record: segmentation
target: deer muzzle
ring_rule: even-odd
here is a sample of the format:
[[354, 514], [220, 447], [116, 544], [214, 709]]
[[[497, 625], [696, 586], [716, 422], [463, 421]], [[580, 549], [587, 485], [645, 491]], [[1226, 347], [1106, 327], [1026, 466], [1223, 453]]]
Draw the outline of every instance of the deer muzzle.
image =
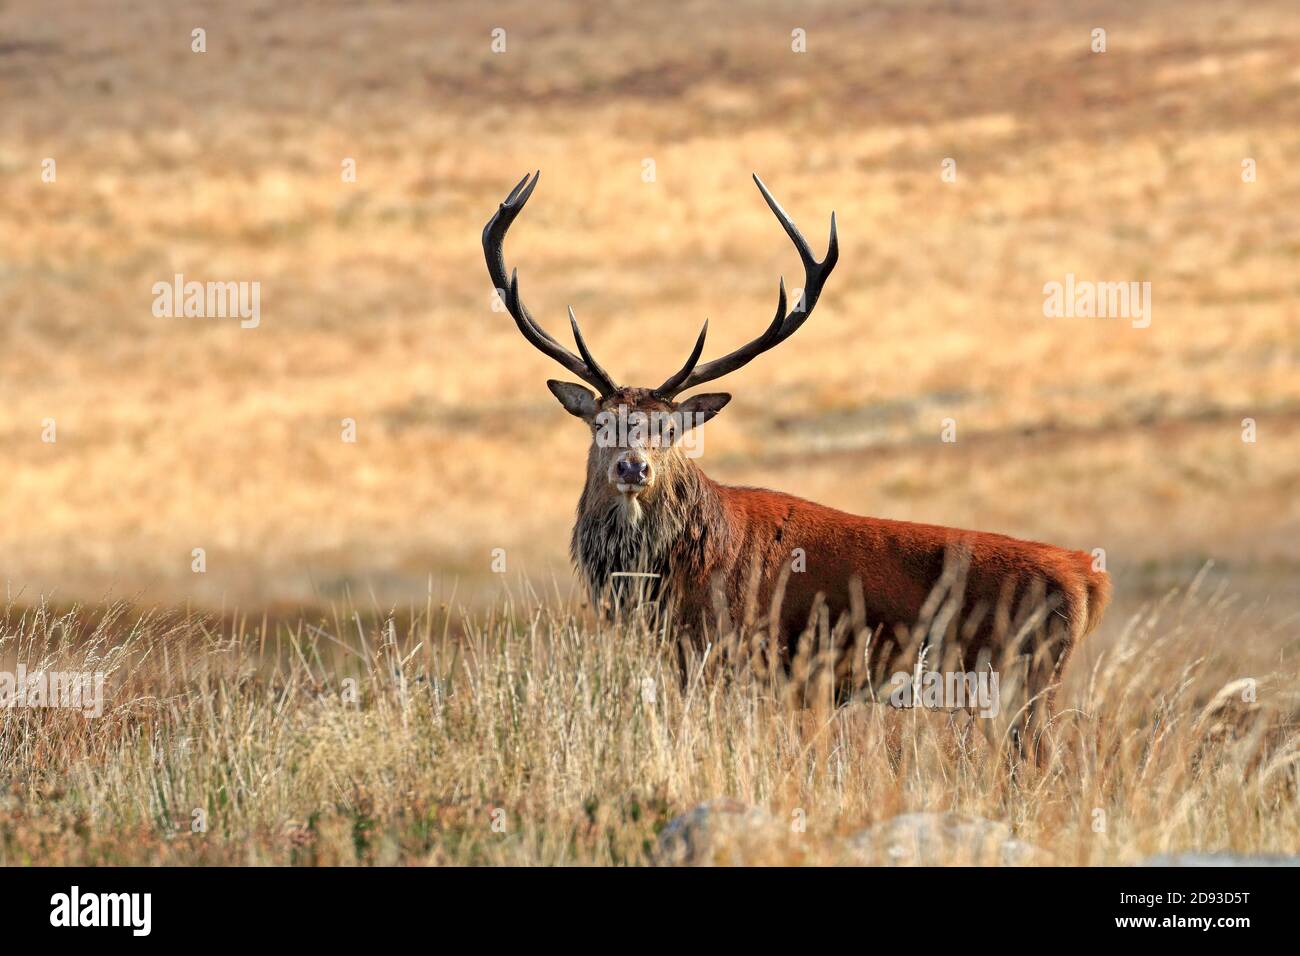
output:
[[632, 453], [621, 455], [615, 464], [613, 477], [618, 491], [624, 494], [635, 494], [645, 489], [650, 482], [651, 470], [649, 461], [639, 454]]

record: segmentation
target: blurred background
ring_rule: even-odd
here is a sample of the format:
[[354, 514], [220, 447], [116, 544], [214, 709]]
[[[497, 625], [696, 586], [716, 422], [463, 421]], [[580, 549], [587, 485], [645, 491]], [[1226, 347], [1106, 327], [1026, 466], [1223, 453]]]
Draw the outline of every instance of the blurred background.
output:
[[[541, 183], [506, 244], [525, 299], [543, 325], [567, 342], [565, 305], [573, 305], [595, 354], [621, 382], [653, 386], [682, 362], [704, 317], [712, 322], [706, 360], [756, 335], [771, 318], [779, 274], [799, 285], [799, 259], [749, 179], [756, 170], [822, 254], [831, 210], [838, 215], [842, 257], [813, 318], [794, 338], [725, 381], [736, 400], [708, 429], [702, 466], [723, 482], [768, 485], [854, 512], [997, 531], [1105, 553], [1123, 600], [1137, 600], [1190, 577], [1207, 560], [1238, 589], [1287, 614], [1300, 608], [1300, 170], [1300, 8], [1294, 3], [778, 2], [588, 3], [98, 2], [0, 2], [0, 576], [19, 601], [118, 598], [252, 609], [327, 601], [348, 590], [386, 602], [496, 599], [491, 549], [504, 548], [509, 571], [569, 594], [568, 535], [584, 473], [587, 433], [557, 406], [543, 382], [564, 372], [525, 343], [493, 301], [479, 240], [483, 225], [523, 173], [541, 168]], [[154, 317], [152, 285], [179, 272], [189, 280], [260, 282], [262, 322]], [[1043, 317], [1043, 286], [1070, 273], [1083, 280], [1151, 282], [1152, 321]], [[192, 572], [192, 548], [206, 549], [207, 572]], [[1257, 421], [1257, 442], [1242, 442], [1242, 418]], [[957, 442], [940, 441], [943, 419], [956, 422]], [[356, 420], [356, 443], [342, 441], [342, 419]], [[194, 29], [206, 30], [206, 53], [191, 52]], [[1095, 28], [1106, 30], [1106, 53], [1092, 52]]]

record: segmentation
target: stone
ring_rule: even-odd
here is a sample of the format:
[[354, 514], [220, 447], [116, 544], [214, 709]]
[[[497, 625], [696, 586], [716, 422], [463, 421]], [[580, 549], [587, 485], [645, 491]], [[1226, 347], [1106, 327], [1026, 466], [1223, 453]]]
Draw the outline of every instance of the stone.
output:
[[846, 850], [850, 862], [860, 865], [894, 866], [995, 865], [1017, 866], [1048, 862], [1048, 853], [1013, 837], [1011, 829], [1003, 823], [946, 812], [942, 813], [909, 813], [891, 818], [859, 832], [847, 841]]
[[1133, 865], [1148, 867], [1300, 867], [1300, 856], [1277, 854], [1265, 854], [1257, 855], [1216, 852], [1184, 851], [1179, 853], [1161, 854], [1147, 858]]
[[767, 812], [732, 799], [719, 799], [700, 804], [671, 820], [659, 834], [653, 860], [656, 865], [680, 866], [751, 865], [771, 856], [782, 835], [782, 829], [777, 821]]

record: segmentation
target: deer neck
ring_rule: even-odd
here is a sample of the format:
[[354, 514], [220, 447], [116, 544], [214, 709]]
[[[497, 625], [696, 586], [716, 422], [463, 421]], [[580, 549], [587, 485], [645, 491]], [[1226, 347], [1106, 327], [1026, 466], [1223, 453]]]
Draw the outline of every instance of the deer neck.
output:
[[724, 533], [720, 498], [716, 486], [690, 459], [684, 459], [644, 500], [628, 501], [624, 496], [611, 493], [602, 475], [591, 475], [581, 497], [571, 545], [572, 556], [594, 597], [600, 598], [612, 589], [655, 600], [674, 575], [706, 573], [707, 555], [703, 543], [717, 540]]

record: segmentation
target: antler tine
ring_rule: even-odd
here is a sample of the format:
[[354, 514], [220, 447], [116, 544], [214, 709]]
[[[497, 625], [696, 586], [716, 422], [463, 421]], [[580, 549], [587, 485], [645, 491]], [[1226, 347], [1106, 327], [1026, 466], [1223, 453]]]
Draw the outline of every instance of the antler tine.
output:
[[530, 197], [540, 178], [539, 172], [522, 178], [483, 229], [482, 237], [485, 257], [490, 277], [524, 338], [540, 351], [557, 361], [575, 375], [595, 387], [603, 398], [618, 390], [618, 386], [590, 355], [577, 328], [576, 318], [571, 321], [581, 357], [574, 355], [561, 345], [534, 320], [519, 295], [517, 270], [510, 271], [508, 279], [503, 249], [504, 238], [514, 220]]
[[786, 313], [786, 294], [783, 277], [780, 284], [778, 305], [775, 318], [763, 334], [735, 351], [696, 368], [692, 360], [658, 390], [669, 398], [679, 392], [718, 378], [745, 365], [756, 357], [780, 344], [798, 330], [811, 314], [825, 282], [838, 260], [839, 253], [835, 214], [831, 215], [830, 233], [826, 255], [821, 261], [817, 261], [807, 241], [789, 216], [771, 194], [756, 173], [753, 178], [768, 205], [796, 247], [805, 271], [803, 295], [790, 312]]
[[609, 385], [611, 393], [617, 389], [608, 373], [599, 365], [590, 352], [583, 338], [578, 322], [571, 306], [568, 311], [572, 332], [581, 357], [591, 372]]
[[681, 389], [683, 383], [694, 369], [702, 353], [708, 329], [708, 320], [706, 319], [692, 351], [685, 364], [655, 391], [661, 395], [670, 398]]

